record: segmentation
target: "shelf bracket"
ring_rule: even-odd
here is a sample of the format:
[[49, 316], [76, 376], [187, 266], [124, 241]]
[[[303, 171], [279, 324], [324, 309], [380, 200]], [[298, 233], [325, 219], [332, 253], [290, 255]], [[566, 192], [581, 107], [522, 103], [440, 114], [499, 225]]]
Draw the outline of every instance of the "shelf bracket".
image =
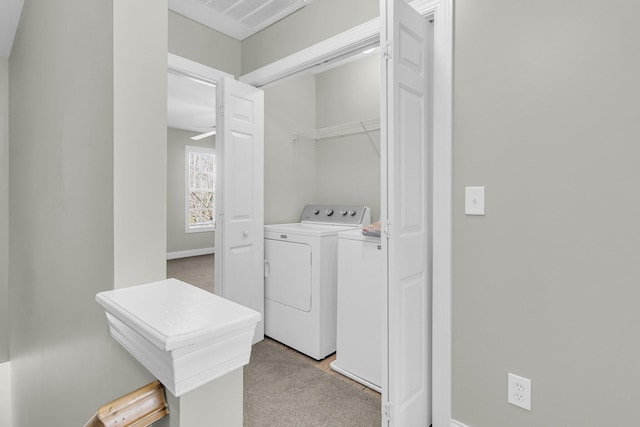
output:
[[369, 132], [364, 123], [364, 122], [361, 121], [360, 123], [362, 127], [365, 134], [369, 140], [372, 146], [378, 157], [379, 159], [380, 157], [380, 153], [371, 137]]

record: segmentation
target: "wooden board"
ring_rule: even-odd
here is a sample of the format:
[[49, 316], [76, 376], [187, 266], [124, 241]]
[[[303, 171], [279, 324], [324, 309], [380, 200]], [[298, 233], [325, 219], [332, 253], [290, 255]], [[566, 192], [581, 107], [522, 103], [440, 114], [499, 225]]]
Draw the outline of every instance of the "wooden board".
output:
[[151, 383], [117, 399], [100, 407], [97, 412], [83, 427], [146, 427], [168, 414], [168, 410], [164, 392], [164, 388], [158, 380]]

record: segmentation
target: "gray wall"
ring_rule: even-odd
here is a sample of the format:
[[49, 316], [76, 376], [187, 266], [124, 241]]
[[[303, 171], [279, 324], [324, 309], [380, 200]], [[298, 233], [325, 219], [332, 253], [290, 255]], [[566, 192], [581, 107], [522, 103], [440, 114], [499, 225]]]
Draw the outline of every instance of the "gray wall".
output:
[[176, 13], [169, 10], [168, 21], [169, 32], [168, 47], [169, 52], [194, 61], [234, 75], [238, 77], [241, 71], [241, 42]]
[[[608, 426], [636, 423], [640, 416], [638, 379], [640, 275], [640, 201], [638, 194], [640, 147], [640, 35], [638, 2], [616, 1], [603, 7], [602, 2], [462, 0], [456, 1], [455, 29], [453, 311], [453, 417], [473, 427]], [[507, 371], [532, 379], [532, 412], [528, 412], [506, 403]], [[475, 185], [486, 185], [486, 217], [463, 216], [463, 189]]]
[[[303, 76], [263, 88], [265, 92], [265, 224], [291, 222], [298, 221], [301, 207], [310, 203], [317, 203], [316, 143], [304, 140], [295, 145], [291, 143], [291, 132], [316, 129], [315, 80], [313, 76]], [[379, 0], [352, 0], [345, 2], [338, 0], [314, 1], [302, 9], [267, 28], [242, 41], [242, 75], [247, 73], [377, 17], [379, 13]], [[320, 113], [322, 121], [328, 112]], [[327, 162], [321, 161], [321, 167], [325, 168]], [[323, 187], [322, 194], [327, 194]]]
[[[140, 26], [146, 29], [137, 36], [155, 43], [161, 53], [166, 37], [166, 2], [119, 1], [117, 9], [111, 1], [64, 0], [48, 2], [26, 0], [10, 61], [10, 275], [11, 357], [15, 424], [21, 426], [81, 426], [100, 405], [153, 379], [119, 344], [109, 336], [104, 312], [95, 302], [95, 293], [114, 288], [114, 247], [126, 237], [114, 227], [114, 212], [125, 207], [134, 212], [159, 209], [143, 197], [139, 203], [124, 205], [113, 183], [129, 166], [124, 164], [114, 171], [114, 115], [115, 97], [125, 100], [129, 95], [131, 106], [145, 112], [145, 123], [157, 123], [162, 134], [164, 117], [157, 117], [158, 107], [148, 104], [154, 96], [141, 96], [140, 89], [163, 93], [164, 87], [150, 87], [146, 82], [124, 94], [114, 94], [114, 58], [123, 54], [114, 50], [114, 36], [124, 36]], [[134, 58], [151, 83], [159, 77], [145, 66], [167, 58], [156, 51], [139, 50]], [[132, 148], [132, 161], [143, 164], [148, 157]], [[163, 164], [143, 166], [154, 177], [158, 169], [166, 170]], [[131, 144], [147, 144], [155, 133], [140, 140], [132, 138]], [[120, 82], [126, 79], [126, 67], [118, 70]], [[164, 247], [149, 249], [154, 253], [163, 253]], [[164, 223], [157, 233], [164, 239]], [[150, 267], [139, 264], [138, 268], [142, 273]], [[130, 40], [130, 52], [139, 40]], [[155, 73], [165, 74], [161, 66]]]
[[245, 74], [328, 38], [379, 16], [379, 0], [317, 0], [271, 26], [242, 41], [242, 74]]
[[166, 138], [167, 116], [167, 19], [166, 0], [161, 0], [147, 11], [146, 0], [125, 1], [115, 0], [113, 4], [113, 59], [114, 136], [113, 140], [114, 168], [114, 287], [119, 288], [156, 281], [166, 277], [166, 175], [167, 149]]
[[[374, 131], [369, 134], [376, 148], [374, 149], [366, 134], [362, 134], [321, 140], [316, 143], [316, 203], [364, 204], [371, 208], [371, 217], [373, 221], [379, 219], [381, 202], [380, 185], [380, 159], [378, 154], [380, 145], [380, 131]], [[316, 75], [316, 119], [318, 128], [338, 125], [380, 117], [380, 72], [379, 55], [372, 53], [359, 59], [331, 69]]]
[[[378, 218], [380, 211], [380, 159], [364, 134], [320, 140], [301, 138], [296, 142], [292, 142], [292, 133], [379, 117], [379, 72], [378, 55], [371, 55], [318, 74], [304, 74], [264, 88], [265, 92], [265, 223], [298, 222], [303, 205], [314, 203], [367, 204], [372, 210], [372, 218]], [[370, 133], [375, 145], [379, 150], [379, 131]]]
[[6, 58], [0, 57], [0, 363], [7, 361], [9, 357], [9, 330], [8, 277], [9, 236], [8, 232], [9, 222], [9, 146], [8, 109], [9, 105], [8, 62]]
[[167, 252], [173, 252], [215, 247], [215, 231], [191, 233], [185, 233], [185, 145], [209, 148], [215, 148], [214, 137], [208, 137], [198, 141], [191, 140], [190, 137], [198, 133], [172, 128], [167, 128], [167, 247]]
[[315, 77], [309, 74], [295, 77], [284, 82], [264, 88], [265, 106], [265, 224], [299, 222], [302, 206], [315, 203], [316, 189], [316, 147], [314, 142], [308, 141], [293, 142], [292, 133], [316, 128]]

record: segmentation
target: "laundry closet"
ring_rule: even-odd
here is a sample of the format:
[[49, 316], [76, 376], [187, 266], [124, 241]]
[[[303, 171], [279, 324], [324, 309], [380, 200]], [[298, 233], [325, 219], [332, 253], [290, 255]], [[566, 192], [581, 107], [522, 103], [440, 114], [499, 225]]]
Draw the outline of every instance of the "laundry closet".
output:
[[[315, 359], [333, 356], [332, 369], [378, 391], [381, 389], [382, 357], [383, 298], [385, 270], [379, 237], [363, 237], [361, 228], [380, 219], [381, 191], [380, 136], [380, 61], [378, 49], [369, 49], [337, 62], [321, 64], [306, 71], [264, 87], [265, 111], [265, 190], [264, 194], [265, 246], [265, 334]], [[307, 223], [309, 229], [297, 232], [296, 223]], [[303, 235], [296, 240], [291, 234]], [[322, 258], [315, 256], [322, 249]]]
[[307, 204], [362, 204], [370, 207], [373, 221], [380, 217], [380, 66], [378, 49], [371, 52], [362, 53], [344, 63], [323, 65], [263, 88], [265, 97], [265, 224], [292, 222], [298, 221], [303, 207]]

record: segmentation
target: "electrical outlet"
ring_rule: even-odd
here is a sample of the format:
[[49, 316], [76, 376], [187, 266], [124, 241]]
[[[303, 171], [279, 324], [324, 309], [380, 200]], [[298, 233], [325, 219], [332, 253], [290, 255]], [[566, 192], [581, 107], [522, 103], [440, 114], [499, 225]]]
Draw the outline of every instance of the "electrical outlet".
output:
[[530, 411], [531, 409], [531, 380], [509, 373], [508, 376], [508, 403], [515, 405]]

